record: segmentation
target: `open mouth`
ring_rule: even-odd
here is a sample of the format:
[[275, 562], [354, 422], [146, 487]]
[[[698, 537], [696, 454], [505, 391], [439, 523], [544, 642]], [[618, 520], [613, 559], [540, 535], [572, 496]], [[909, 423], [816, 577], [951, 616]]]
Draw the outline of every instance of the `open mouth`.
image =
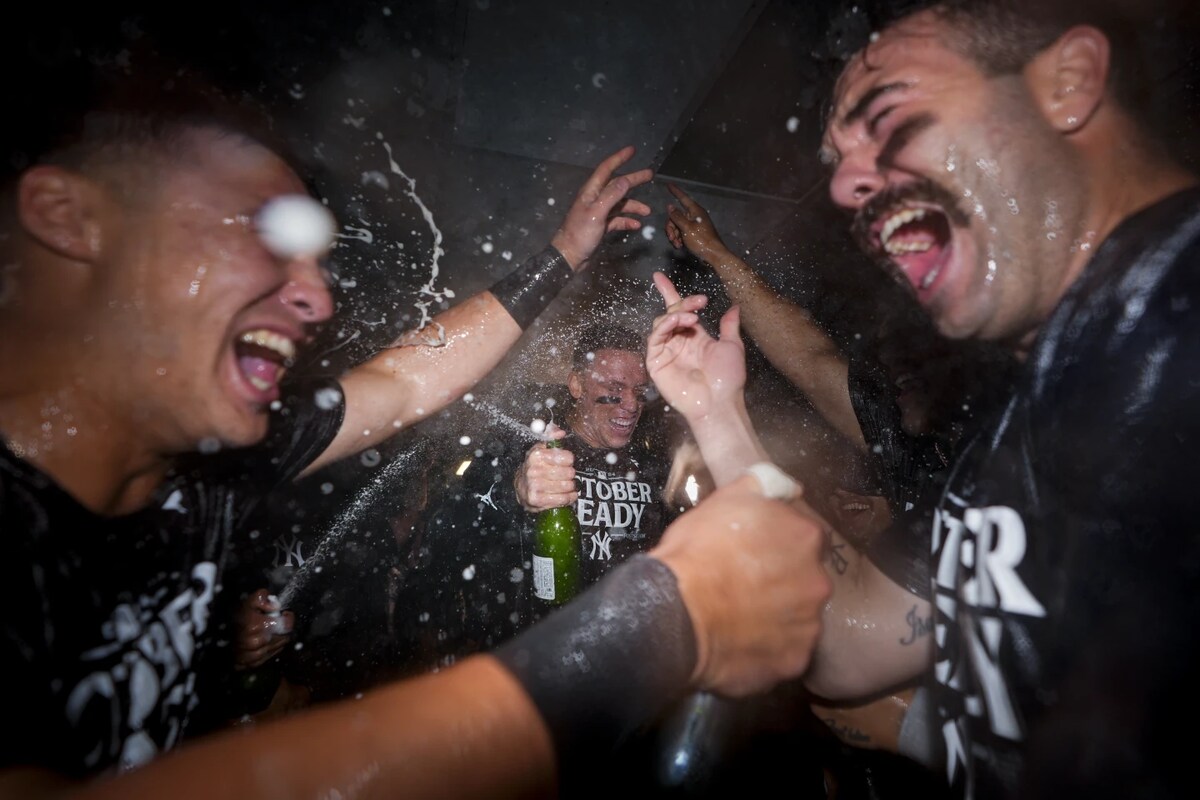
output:
[[902, 272], [908, 282], [921, 294], [929, 290], [937, 279], [948, 260], [947, 256], [951, 239], [951, 225], [948, 216], [937, 207], [907, 205], [892, 209], [878, 217], [872, 228], [872, 247]]
[[631, 433], [636, 425], [638, 419], [634, 418], [627, 419], [623, 418], [614, 418], [609, 420], [610, 426], [622, 433]]
[[278, 385], [296, 353], [296, 347], [291, 338], [269, 329], [254, 329], [245, 331], [238, 336], [234, 344], [234, 352], [239, 372], [245, 381], [264, 402], [271, 402], [279, 396]]

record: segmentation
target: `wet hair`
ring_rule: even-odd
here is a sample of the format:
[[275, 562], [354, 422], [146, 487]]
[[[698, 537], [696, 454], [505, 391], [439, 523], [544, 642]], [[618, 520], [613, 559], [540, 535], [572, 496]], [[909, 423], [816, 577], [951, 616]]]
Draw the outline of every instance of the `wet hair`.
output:
[[16, 122], [4, 130], [0, 180], [5, 201], [9, 202], [18, 177], [29, 167], [39, 164], [55, 164], [116, 180], [133, 182], [137, 173], [153, 167], [159, 159], [174, 160], [189, 156], [195, 131], [207, 129], [253, 141], [273, 151], [302, 174], [284, 136], [275, 127], [270, 114], [250, 96], [226, 91], [200, 73], [156, 60], [143, 59], [136, 70], [116, 64], [101, 68], [89, 63], [62, 65], [50, 80], [37, 82], [36, 91], [14, 100]]
[[1156, 4], [1155, 0], [1137, 3], [1125, 0], [849, 0], [831, 15], [825, 38], [813, 55], [836, 62], [839, 70], [871, 42], [875, 34], [919, 12], [931, 11], [958, 33], [957, 40], [949, 43], [959, 53], [975, 62], [986, 75], [995, 76], [1016, 73], [1072, 26], [1084, 24], [1098, 28], [1109, 38], [1111, 53], [1108, 85], [1122, 107], [1131, 112], [1145, 112], [1153, 87], [1147, 67], [1143, 37]]
[[580, 371], [585, 369], [592, 363], [588, 356], [600, 350], [621, 350], [635, 353], [640, 357], [644, 356], [646, 338], [624, 327], [605, 323], [592, 323], [583, 329], [577, 337], [572, 358], [573, 370]]

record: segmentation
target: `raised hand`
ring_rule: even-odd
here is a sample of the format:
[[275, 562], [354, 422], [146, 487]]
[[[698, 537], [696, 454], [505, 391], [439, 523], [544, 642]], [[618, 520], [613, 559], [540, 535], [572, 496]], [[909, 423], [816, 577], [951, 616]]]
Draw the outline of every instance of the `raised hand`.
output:
[[[516, 475], [514, 482], [517, 498], [524, 509], [531, 513], [572, 504], [578, 497], [573, 466], [573, 452], [560, 448], [550, 448], [544, 443], [538, 443], [531, 448]], [[559, 439], [566, 435], [565, 431], [550, 423], [546, 429], [546, 436], [551, 439]]]
[[667, 237], [674, 247], [687, 249], [690, 253], [711, 264], [715, 254], [728, 254], [728, 249], [721, 239], [706, 210], [698, 204], [677, 186], [667, 182], [666, 187], [679, 202], [680, 206], [668, 204], [668, 222], [666, 228]]
[[719, 339], [715, 339], [701, 326], [697, 312], [708, 303], [704, 294], [681, 298], [673, 284], [663, 273], [655, 272], [653, 279], [666, 307], [664, 314], [655, 319], [648, 339], [647, 356], [648, 373], [663, 397], [693, 425], [722, 404], [740, 398], [746, 379], [744, 346], [739, 335], [739, 315], [737, 307], [730, 309], [720, 320]]
[[614, 177], [614, 172], [633, 156], [635, 149], [630, 145], [613, 154], [600, 163], [578, 193], [562, 224], [550, 242], [564, 257], [575, 271], [582, 269], [584, 261], [590, 257], [606, 232], [637, 230], [641, 228], [641, 221], [628, 215], [648, 216], [652, 210], [644, 203], [625, 196], [630, 190], [651, 180], [653, 173], [649, 168]]

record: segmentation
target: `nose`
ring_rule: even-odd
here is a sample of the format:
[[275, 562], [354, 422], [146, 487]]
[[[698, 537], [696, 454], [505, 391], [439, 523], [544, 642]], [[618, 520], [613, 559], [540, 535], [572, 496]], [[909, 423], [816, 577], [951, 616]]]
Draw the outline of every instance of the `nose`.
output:
[[880, 174], [874, 159], [865, 154], [856, 154], [839, 163], [832, 178], [830, 189], [832, 199], [838, 206], [855, 212], [864, 205], [885, 186], [885, 178]]
[[635, 390], [629, 389], [625, 389], [620, 392], [620, 408], [624, 411], [631, 413], [636, 413], [641, 407], [641, 403], [639, 399], [639, 395]]
[[311, 257], [299, 257], [291, 260], [288, 265], [288, 280], [280, 293], [281, 302], [293, 309], [304, 323], [316, 323], [326, 320], [332, 315], [333, 304], [323, 269], [316, 259]]

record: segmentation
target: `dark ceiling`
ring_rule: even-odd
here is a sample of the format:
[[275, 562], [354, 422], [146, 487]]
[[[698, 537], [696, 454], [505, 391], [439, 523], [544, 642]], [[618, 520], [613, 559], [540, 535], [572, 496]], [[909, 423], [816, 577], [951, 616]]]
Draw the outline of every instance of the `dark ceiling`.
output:
[[[824, 41], [834, 0], [611, 0], [577, 3], [560, 0], [381, 0], [220, 2], [200, 4], [104, 3], [64, 12], [51, 4], [9, 13], [3, 57], [13, 105], [8, 132], [38, 119], [57, 89], [42, 80], [52, 62], [115, 66], [134, 72], [156, 69], [147, 52], [193, 67], [268, 100], [322, 175], [321, 187], [349, 229], [338, 251], [340, 326], [330, 328], [330, 346], [346, 357], [379, 346], [412, 318], [409, 298], [428, 278], [437, 236], [444, 251], [439, 279], [460, 297], [484, 287], [546, 241], [587, 171], [606, 154], [630, 142], [639, 148], [631, 167], [649, 166], [688, 189], [710, 212], [730, 246], [747, 252], [772, 284], [807, 305], [848, 346], [879, 303], [897, 302], [884, 279], [847, 245], [844, 222], [826, 201], [826, 174], [816, 157], [829, 65], [813, 55]], [[669, 266], [680, 283], [721, 296], [719, 283], [678, 258], [662, 236], [668, 194], [660, 187], [645, 187], [637, 194], [656, 209], [643, 235], [617, 236], [606, 251], [615, 268], [594, 271], [576, 289], [575, 300], [591, 293], [612, 308], [637, 308], [643, 319], [656, 310], [648, 279], [652, 270]], [[1150, 65], [1179, 88], [1168, 97], [1175, 138], [1194, 154], [1195, 57], [1187, 67], [1164, 61]], [[1174, 11], [1151, 16], [1145, 35], [1164, 39], [1178, 28]], [[1172, 0], [1146, 0], [1142, 5], [1190, 7]]]

